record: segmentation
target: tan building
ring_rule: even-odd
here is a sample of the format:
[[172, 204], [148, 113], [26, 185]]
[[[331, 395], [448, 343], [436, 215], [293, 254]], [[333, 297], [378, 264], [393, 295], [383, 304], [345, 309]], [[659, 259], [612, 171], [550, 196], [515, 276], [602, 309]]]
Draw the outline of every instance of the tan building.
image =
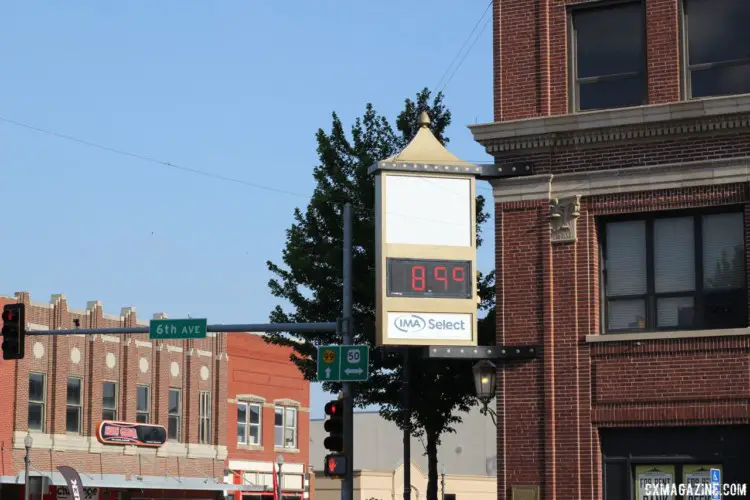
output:
[[[496, 429], [491, 419], [483, 415], [475, 408], [472, 412], [462, 415], [464, 422], [455, 426], [456, 432], [444, 435], [438, 451], [438, 470], [445, 466], [445, 488], [446, 500], [497, 500], [496, 465]], [[393, 423], [382, 419], [377, 412], [357, 412], [354, 417], [354, 500], [399, 500], [403, 494], [403, 460], [402, 431]], [[314, 490], [315, 500], [339, 500], [341, 481], [324, 478], [322, 470], [326, 451], [322, 443], [327, 434], [323, 427], [324, 420], [317, 419], [310, 422], [310, 461], [315, 473]], [[425, 440], [412, 437], [411, 450], [411, 478], [412, 500], [426, 499], [427, 479], [427, 458], [425, 454]]]

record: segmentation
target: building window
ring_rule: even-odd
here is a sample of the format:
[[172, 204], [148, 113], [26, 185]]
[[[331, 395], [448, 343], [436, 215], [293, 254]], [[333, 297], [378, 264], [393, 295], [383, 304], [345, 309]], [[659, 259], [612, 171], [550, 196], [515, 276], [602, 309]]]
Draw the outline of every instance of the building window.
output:
[[210, 392], [201, 391], [199, 397], [199, 443], [204, 444], [209, 444], [211, 436], [210, 430], [211, 414], [211, 403]]
[[297, 409], [291, 407], [275, 406], [275, 447], [293, 449], [297, 449]]
[[622, 219], [605, 222], [602, 237], [604, 247], [602, 269], [605, 286], [604, 299], [604, 324], [609, 332], [734, 328], [747, 326], [747, 309], [745, 267], [744, 218], [741, 212], [692, 215], [678, 214], [667, 216]]
[[168, 406], [168, 439], [176, 441], [180, 441], [181, 433], [181, 393], [180, 389], [171, 388], [169, 389]]
[[148, 385], [138, 385], [137, 387], [136, 422], [141, 423], [149, 423], [150, 417], [150, 389]]
[[67, 395], [66, 418], [66, 432], [77, 434], [81, 434], [82, 420], [82, 379], [77, 377], [68, 377], [67, 382]]
[[747, 27], [750, 23], [750, 3], [746, 0], [683, 0], [685, 48], [687, 94], [694, 98], [746, 93], [750, 92], [750, 38]]
[[642, 3], [638, 1], [596, 7], [576, 8], [571, 11], [572, 38], [571, 43], [571, 60], [574, 66], [571, 70], [574, 90], [571, 94], [573, 101], [572, 106], [574, 111], [582, 111], [643, 105], [647, 103], [647, 89], [645, 73], [645, 46], [644, 13]]
[[118, 417], [117, 404], [117, 383], [108, 381], [103, 383], [102, 408], [102, 420], [112, 420], [116, 421]]
[[238, 405], [238, 412], [237, 416], [238, 426], [238, 443], [242, 444], [257, 445], [261, 445], [261, 405], [256, 403], [248, 403], [240, 402]]
[[41, 432], [45, 432], [46, 408], [46, 375], [42, 373], [29, 373], [29, 380], [28, 418], [28, 429]]

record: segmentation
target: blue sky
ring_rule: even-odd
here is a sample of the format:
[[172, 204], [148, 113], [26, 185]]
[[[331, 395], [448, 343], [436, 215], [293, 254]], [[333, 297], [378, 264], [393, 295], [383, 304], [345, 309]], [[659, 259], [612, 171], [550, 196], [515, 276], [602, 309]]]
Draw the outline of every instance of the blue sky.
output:
[[[313, 187], [311, 172], [316, 163], [315, 131], [330, 128], [332, 110], [338, 112], [347, 128], [370, 101], [393, 122], [404, 101], [423, 87], [435, 88], [487, 7], [487, 0], [329, 1], [262, 2], [257, 0], [205, 1], [47, 2], [5, 2], [0, 8], [0, 66], [0, 120], [9, 120], [169, 163], [295, 193], [285, 194], [178, 170], [0, 121], [0, 175], [4, 234], [0, 255], [4, 264], [0, 295], [28, 289], [36, 301], [47, 301], [52, 293], [65, 293], [71, 307], [83, 308], [88, 300], [101, 299], [106, 312], [117, 313], [122, 306], [135, 306], [142, 320], [161, 310], [173, 317], [207, 317], [210, 323], [265, 322], [276, 301], [267, 290], [266, 259], [278, 261], [294, 207], [304, 207]], [[491, 25], [486, 27], [445, 90], [446, 102], [453, 114], [450, 150], [467, 161], [490, 162], [483, 149], [474, 142], [466, 125], [492, 121]], [[491, 227], [479, 256], [482, 269], [492, 268]], [[312, 415], [319, 418], [328, 396], [313, 386]]]

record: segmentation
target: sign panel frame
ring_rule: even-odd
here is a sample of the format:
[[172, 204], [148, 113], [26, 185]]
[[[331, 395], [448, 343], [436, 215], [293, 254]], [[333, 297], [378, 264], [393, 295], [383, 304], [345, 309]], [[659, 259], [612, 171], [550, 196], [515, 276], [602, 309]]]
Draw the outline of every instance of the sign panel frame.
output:
[[[376, 221], [376, 290], [377, 304], [376, 319], [377, 345], [393, 346], [478, 346], [478, 334], [477, 330], [478, 312], [476, 238], [476, 180], [474, 172], [461, 173], [452, 167], [446, 171], [430, 171], [426, 166], [424, 170], [393, 171], [381, 169], [375, 177]], [[398, 243], [389, 243], [387, 239], [389, 219], [392, 224], [395, 217], [412, 217], [414, 226], [425, 224], [422, 213], [395, 213], [387, 210], [389, 180], [398, 177], [420, 178], [425, 182], [438, 185], [442, 179], [462, 180], [470, 184], [465, 202], [470, 205], [468, 227], [471, 232], [468, 245], [406, 244], [401, 237]], [[471, 270], [470, 281], [471, 297], [466, 298], [397, 296], [389, 294], [388, 259], [413, 259], [432, 261], [468, 262]], [[411, 335], [396, 331], [389, 319], [395, 314], [402, 316], [424, 316], [435, 317], [439, 315], [458, 316], [466, 322], [469, 332], [459, 336], [446, 334], [444, 329], [423, 329]]]
[[369, 345], [326, 345], [317, 347], [317, 382], [363, 382], [369, 379]]
[[[97, 439], [101, 444], [108, 445], [132, 446], [156, 448], [165, 445], [168, 440], [167, 430], [164, 426], [153, 424], [148, 424], [118, 421], [104, 420], [97, 425], [96, 435]], [[151, 440], [145, 437], [145, 433], [150, 432], [153, 434], [153, 430], [163, 430], [163, 440]], [[119, 431], [115, 434], [106, 432], [110, 427]], [[122, 435], [123, 428], [128, 431], [126, 435]]]

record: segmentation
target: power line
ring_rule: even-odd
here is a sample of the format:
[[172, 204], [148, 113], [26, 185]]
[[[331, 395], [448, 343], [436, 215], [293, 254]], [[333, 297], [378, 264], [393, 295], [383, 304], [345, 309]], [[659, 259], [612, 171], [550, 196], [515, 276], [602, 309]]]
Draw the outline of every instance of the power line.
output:
[[445, 83], [439, 91], [439, 92], [443, 92], [460, 68], [463, 63], [466, 59], [468, 55], [471, 51], [493, 18], [491, 14], [485, 22], [485, 23], [480, 31], [469, 48], [466, 52], [461, 60], [453, 72]]
[[438, 88], [442, 82], [443, 82], [453, 66], [460, 56], [464, 49], [464, 48], [469, 41], [480, 24], [486, 15], [492, 5], [493, 1], [494, 0], [490, 0], [486, 8], [468, 36], [453, 59], [448, 67], [445, 71], [441, 78], [433, 88], [433, 90]]
[[[90, 147], [152, 163], [182, 171], [204, 176], [268, 191], [309, 199], [309, 195], [306, 195], [288, 190], [265, 185], [189, 167], [188, 167], [136, 153], [103, 145], [87, 140], [9, 119], [4, 117], [0, 116], [0, 121], [15, 126], [23, 128], [73, 142]], [[491, 189], [480, 186], [476, 187], [491, 191]], [[482, 163], [480, 162], [468, 162], [471, 163]]]

